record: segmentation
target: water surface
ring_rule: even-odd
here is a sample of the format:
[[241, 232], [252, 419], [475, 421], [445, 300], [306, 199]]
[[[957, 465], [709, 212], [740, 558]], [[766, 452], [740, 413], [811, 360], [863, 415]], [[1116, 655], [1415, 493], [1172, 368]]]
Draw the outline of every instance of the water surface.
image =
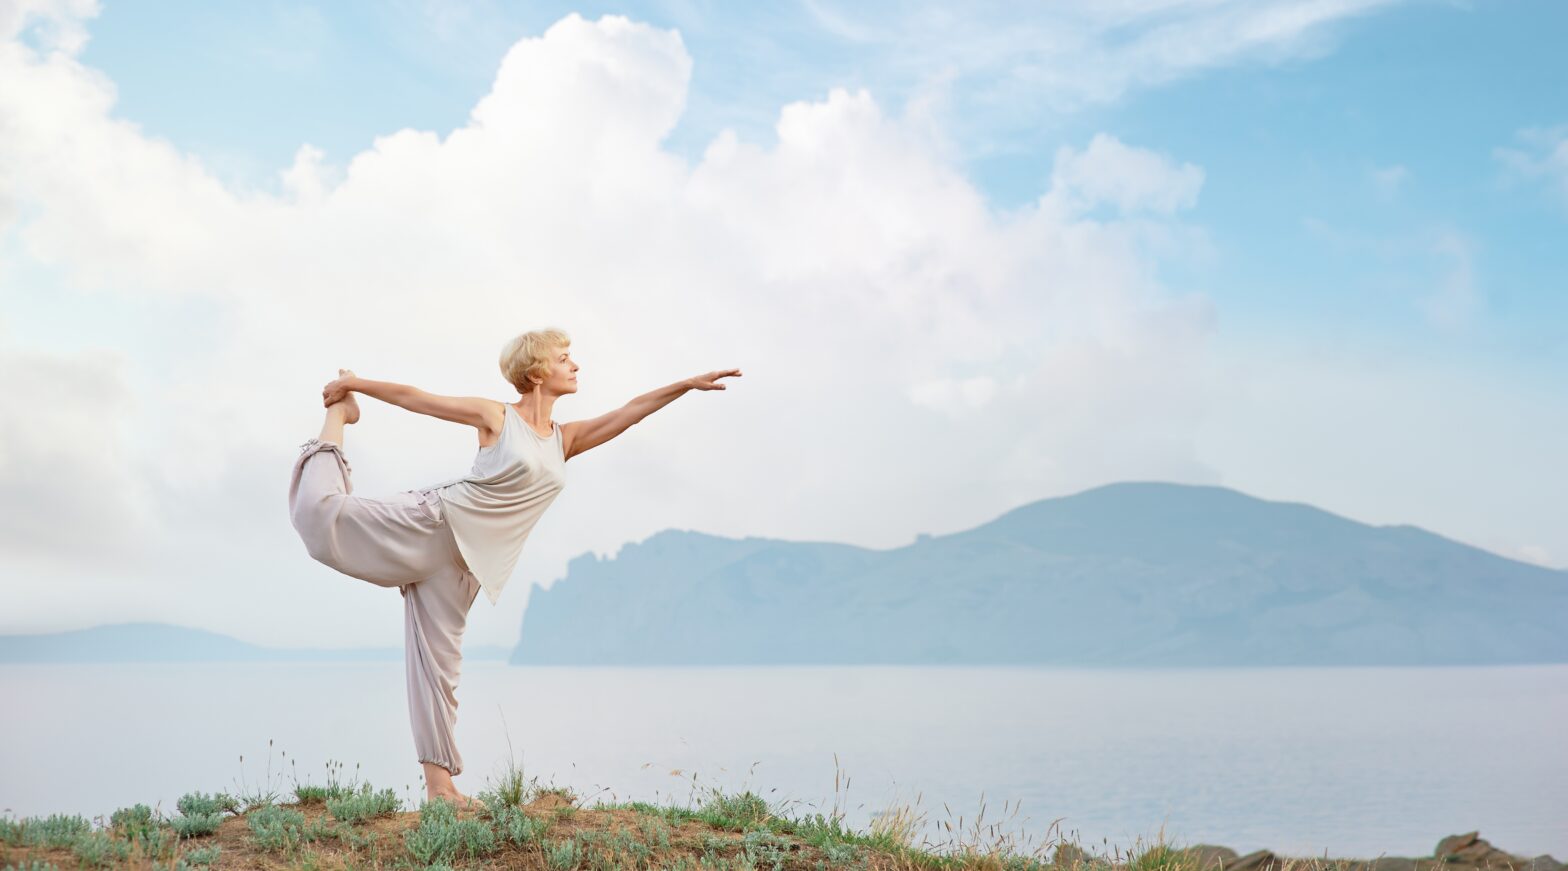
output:
[[[919, 801], [932, 842], [947, 838], [936, 822], [970, 825], [985, 801], [985, 819], [1033, 845], [1047, 837], [1052, 821], [1087, 845], [1129, 845], [1160, 830], [1177, 843], [1218, 843], [1243, 852], [1266, 847], [1290, 855], [1428, 855], [1442, 836], [1474, 829], [1505, 851], [1568, 859], [1568, 667], [1266, 669], [1137, 671], [911, 667], [555, 668], [468, 662], [460, 689], [459, 743], [467, 766], [458, 786], [473, 793], [504, 765], [510, 747], [529, 773], [604, 800], [700, 801], [706, 787], [749, 788], [796, 814], [834, 808], [835, 752], [843, 775], [836, 800], [854, 826], [894, 800]], [[19, 816], [71, 811], [93, 816], [141, 801], [169, 810], [185, 791], [321, 783], [330, 758], [411, 799], [423, 795], [407, 722], [401, 663], [0, 665], [0, 688], [9, 710], [0, 722], [0, 806]]]

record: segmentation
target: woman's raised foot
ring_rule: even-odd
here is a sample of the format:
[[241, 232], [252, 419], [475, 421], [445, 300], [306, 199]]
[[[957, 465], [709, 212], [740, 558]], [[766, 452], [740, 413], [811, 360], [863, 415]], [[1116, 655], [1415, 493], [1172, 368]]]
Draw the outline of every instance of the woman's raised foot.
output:
[[360, 409], [354, 394], [350, 393], [341, 400], [329, 406], [329, 410], [338, 409], [343, 413], [343, 424], [355, 424], [360, 418]]
[[478, 803], [472, 798], [454, 790], [430, 790], [427, 795], [427, 801], [442, 798], [459, 810], [470, 810], [478, 807]]
[[[351, 424], [356, 423], [360, 416], [360, 410], [354, 393], [350, 391], [345, 394], [344, 398], [328, 406], [329, 410], [335, 408], [341, 409], [344, 415], [344, 424]], [[353, 377], [353, 371], [339, 368], [339, 378]]]

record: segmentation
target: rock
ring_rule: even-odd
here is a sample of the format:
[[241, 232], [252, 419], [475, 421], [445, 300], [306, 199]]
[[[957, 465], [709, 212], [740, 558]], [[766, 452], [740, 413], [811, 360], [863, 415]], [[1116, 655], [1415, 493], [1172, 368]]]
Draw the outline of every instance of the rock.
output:
[[1481, 868], [1500, 867], [1519, 869], [1529, 865], [1533, 860], [1522, 859], [1497, 848], [1479, 837], [1478, 831], [1441, 839], [1433, 855], [1438, 861], [1453, 865], [1469, 865]]
[[1475, 843], [1479, 838], [1479, 831], [1473, 831], [1465, 834], [1449, 836], [1440, 840], [1433, 854], [1437, 858], [1442, 858], [1446, 855], [1455, 853], [1460, 849], [1467, 847]]
[[1060, 868], [1071, 868], [1087, 864], [1089, 857], [1082, 849], [1073, 844], [1061, 843], [1055, 848], [1052, 864]]
[[1544, 854], [1528, 860], [1520, 865], [1521, 871], [1565, 871], [1568, 867], [1554, 859], [1552, 856]]
[[1238, 858], [1238, 854], [1230, 848], [1214, 845], [1201, 844], [1188, 847], [1178, 852], [1193, 858], [1195, 864], [1191, 866], [1193, 871], [1222, 871], [1232, 866]]
[[1277, 871], [1283, 866], [1276, 855], [1266, 849], [1253, 852], [1224, 864], [1223, 871]]

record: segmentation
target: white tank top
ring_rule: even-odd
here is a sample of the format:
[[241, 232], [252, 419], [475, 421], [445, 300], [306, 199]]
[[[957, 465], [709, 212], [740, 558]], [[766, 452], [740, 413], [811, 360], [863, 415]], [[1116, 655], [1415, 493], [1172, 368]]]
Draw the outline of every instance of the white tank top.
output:
[[443, 502], [446, 517], [463, 558], [493, 605], [510, 577], [529, 532], [565, 484], [564, 451], [560, 427], [552, 421], [552, 436], [540, 436], [509, 404], [505, 404], [503, 427], [496, 443], [479, 449], [470, 475], [434, 486]]

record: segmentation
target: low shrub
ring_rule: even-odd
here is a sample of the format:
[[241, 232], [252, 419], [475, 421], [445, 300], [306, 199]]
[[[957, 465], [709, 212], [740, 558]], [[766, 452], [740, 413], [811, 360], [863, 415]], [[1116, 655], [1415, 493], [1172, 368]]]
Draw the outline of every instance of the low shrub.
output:
[[94, 867], [106, 867], [124, 863], [130, 856], [130, 845], [126, 842], [115, 838], [107, 832], [86, 832], [79, 835], [71, 846], [72, 851], [82, 863]]
[[299, 811], [273, 805], [266, 805], [249, 812], [246, 816], [253, 842], [263, 849], [278, 851], [288, 851], [298, 846], [302, 839], [302, 831], [305, 827], [305, 816]]
[[222, 820], [222, 812], [188, 814], [169, 821], [178, 837], [183, 839], [212, 834], [218, 830]]
[[186, 817], [225, 812], [236, 814], [240, 813], [240, 800], [224, 792], [208, 795], [202, 792], [191, 792], [181, 797], [177, 803], [177, 810]]
[[419, 826], [405, 833], [405, 845], [416, 860], [427, 865], [439, 863], [451, 864], [460, 859], [474, 859], [492, 852], [498, 847], [495, 833], [485, 821], [475, 818], [459, 819], [453, 806], [443, 799], [437, 798], [421, 805]]
[[142, 833], [157, 827], [152, 809], [146, 805], [140, 803], [131, 807], [118, 809], [111, 814], [110, 823], [111, 827], [121, 832], [122, 836], [129, 840], [133, 840]]
[[203, 868], [215, 864], [221, 853], [221, 847], [215, 844], [186, 851], [180, 858], [175, 867], [176, 871], [189, 871], [196, 868]]
[[392, 789], [385, 789], [375, 793], [369, 784], [364, 784], [358, 792], [340, 797], [329, 797], [325, 799], [326, 808], [335, 819], [348, 823], [353, 823], [374, 817], [395, 813], [401, 809], [401, 802]]
[[582, 851], [579, 843], [574, 837], [546, 843], [544, 853], [549, 867], [558, 871], [564, 871], [576, 868], [582, 855]]
[[78, 837], [92, 831], [92, 825], [87, 819], [79, 815], [68, 815], [56, 814], [46, 817], [27, 818], [17, 822], [15, 830], [7, 834], [7, 842], [24, 846], [55, 847], [71, 847]]

